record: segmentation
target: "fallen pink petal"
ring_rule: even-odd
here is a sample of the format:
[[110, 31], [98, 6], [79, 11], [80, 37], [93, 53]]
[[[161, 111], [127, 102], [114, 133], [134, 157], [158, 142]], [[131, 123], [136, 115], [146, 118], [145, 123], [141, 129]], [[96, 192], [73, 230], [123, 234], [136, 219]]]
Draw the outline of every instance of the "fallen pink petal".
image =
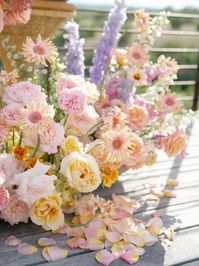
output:
[[51, 261], [57, 261], [65, 259], [68, 255], [68, 250], [53, 246], [51, 247], [45, 247], [42, 252], [42, 256], [44, 257], [46, 261], [50, 262]]
[[17, 246], [17, 250], [20, 254], [25, 255], [30, 255], [36, 253], [38, 251], [37, 247], [33, 246], [35, 245], [26, 244], [28, 243], [23, 243]]
[[22, 243], [22, 240], [18, 238], [13, 235], [9, 236], [5, 241], [5, 244], [9, 246], [16, 246]]
[[128, 251], [123, 254], [122, 254], [120, 258], [121, 258], [130, 264], [135, 264], [139, 259], [139, 255], [137, 251], [135, 250], [130, 250]]
[[52, 238], [40, 238], [38, 241], [38, 245], [42, 247], [44, 247], [56, 245], [56, 241]]
[[95, 257], [98, 262], [106, 266], [109, 266], [115, 259], [113, 255], [114, 254], [112, 254], [108, 251], [105, 249], [102, 250], [96, 253]]

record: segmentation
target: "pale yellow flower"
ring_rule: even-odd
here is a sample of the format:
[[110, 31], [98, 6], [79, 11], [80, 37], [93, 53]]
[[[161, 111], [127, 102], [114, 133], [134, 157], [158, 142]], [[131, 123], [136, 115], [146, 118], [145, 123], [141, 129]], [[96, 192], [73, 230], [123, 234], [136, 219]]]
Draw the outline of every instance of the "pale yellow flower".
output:
[[95, 159], [92, 155], [86, 154], [81, 154], [76, 151], [74, 151], [69, 155], [64, 158], [61, 163], [61, 167], [60, 172], [64, 175], [65, 175], [70, 186], [76, 189], [77, 191], [86, 193], [94, 191], [100, 185], [101, 181], [99, 167]]
[[63, 226], [64, 222], [64, 214], [62, 213], [61, 206], [62, 202], [60, 197], [56, 194], [53, 195], [45, 198], [40, 199], [36, 202], [35, 202], [31, 209], [30, 213], [30, 217], [34, 224], [40, 225], [46, 230], [56, 230]]
[[63, 156], [67, 156], [68, 155], [74, 151], [81, 152], [83, 147], [82, 148], [82, 143], [80, 143], [77, 137], [71, 135], [66, 138], [65, 139], [63, 145], [61, 147], [61, 152]]
[[118, 179], [118, 174], [119, 176], [117, 168], [115, 165], [109, 164], [108, 163], [101, 166], [101, 174], [102, 184], [106, 187], [110, 188]]

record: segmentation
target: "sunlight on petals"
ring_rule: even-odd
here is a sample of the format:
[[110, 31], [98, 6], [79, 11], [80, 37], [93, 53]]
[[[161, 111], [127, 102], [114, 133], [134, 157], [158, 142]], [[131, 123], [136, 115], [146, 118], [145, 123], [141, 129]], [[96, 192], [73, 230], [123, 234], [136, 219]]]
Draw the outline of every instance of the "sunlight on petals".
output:
[[104, 243], [101, 241], [97, 239], [93, 238], [89, 238], [87, 241], [87, 248], [91, 250], [97, 250], [104, 249]]
[[106, 238], [109, 242], [114, 243], [119, 242], [122, 238], [121, 234], [115, 231], [116, 232], [107, 231], [105, 234]]
[[163, 224], [162, 220], [158, 217], [153, 217], [155, 218], [150, 219], [147, 225], [145, 226], [147, 227], [149, 232], [154, 236], [157, 236], [162, 232], [163, 228]]
[[130, 264], [134, 264], [135, 263], [139, 260], [139, 256], [138, 252], [134, 249], [132, 250], [130, 250], [126, 252], [122, 255], [121, 255], [120, 259], [121, 258]]
[[16, 246], [20, 244], [21, 244], [22, 240], [18, 238], [13, 235], [11, 235], [5, 240], [5, 244], [9, 246]]
[[116, 260], [117, 259], [121, 256], [121, 255], [125, 253], [125, 249], [117, 243], [116, 243], [112, 246], [111, 251], [112, 253]]
[[114, 254], [112, 254], [108, 251], [105, 249], [102, 250], [96, 253], [95, 257], [98, 262], [106, 266], [110, 265], [110, 263], [112, 263], [115, 259], [113, 255]]
[[68, 256], [68, 251], [65, 249], [60, 248], [53, 246], [51, 247], [45, 247], [42, 252], [42, 256], [44, 257], [46, 261], [50, 262], [51, 261], [56, 261], [64, 259]]
[[30, 255], [37, 252], [38, 250], [35, 246], [25, 243], [23, 243], [17, 246], [17, 250], [20, 254], [25, 255]]

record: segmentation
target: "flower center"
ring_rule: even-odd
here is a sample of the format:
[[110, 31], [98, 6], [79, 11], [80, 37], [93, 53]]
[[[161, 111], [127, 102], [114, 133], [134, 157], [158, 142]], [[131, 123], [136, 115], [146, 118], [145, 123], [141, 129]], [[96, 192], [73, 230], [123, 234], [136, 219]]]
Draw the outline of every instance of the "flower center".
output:
[[137, 60], [141, 58], [141, 56], [139, 52], [135, 52], [134, 54], [133, 52], [133, 58]]
[[133, 78], [136, 80], [140, 80], [141, 78], [141, 76], [139, 72], [135, 72], [137, 73], [134, 73]]
[[171, 98], [167, 98], [166, 100], [166, 104], [170, 106], [172, 106], [174, 104], [174, 100]]
[[45, 54], [45, 50], [43, 46], [39, 45], [35, 45], [33, 49], [33, 50], [36, 54], [43, 55]]
[[37, 123], [41, 120], [42, 117], [40, 113], [36, 111], [34, 112], [32, 112], [29, 117], [29, 119], [32, 123], [36, 124]]
[[117, 139], [113, 140], [112, 145], [114, 149], [120, 149], [122, 147], [123, 143], [121, 139], [119, 138], [115, 138]]

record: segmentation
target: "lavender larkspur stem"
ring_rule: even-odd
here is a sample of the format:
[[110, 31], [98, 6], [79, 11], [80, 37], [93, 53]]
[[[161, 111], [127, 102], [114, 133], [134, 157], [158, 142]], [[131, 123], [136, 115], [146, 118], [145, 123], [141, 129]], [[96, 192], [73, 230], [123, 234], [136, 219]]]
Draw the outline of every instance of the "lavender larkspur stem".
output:
[[104, 77], [105, 71], [107, 67], [111, 57], [113, 51], [116, 46], [119, 35], [120, 30], [126, 19], [127, 18], [126, 13], [127, 7], [126, 9], [125, 1], [123, 0], [116, 0], [115, 5], [108, 15], [108, 18], [104, 25], [103, 32], [98, 44], [98, 45], [94, 53], [93, 64], [93, 65], [90, 71], [90, 81], [98, 85], [100, 84]]
[[66, 34], [64, 34], [65, 44], [64, 46], [67, 50], [66, 54], [64, 58], [65, 63], [66, 67], [66, 72], [73, 75], [77, 75], [84, 76], [85, 65], [84, 64], [84, 58], [85, 60], [83, 48], [84, 44], [84, 39], [80, 39], [79, 30], [79, 26], [77, 23], [73, 22], [67, 22], [64, 28], [66, 32]]

